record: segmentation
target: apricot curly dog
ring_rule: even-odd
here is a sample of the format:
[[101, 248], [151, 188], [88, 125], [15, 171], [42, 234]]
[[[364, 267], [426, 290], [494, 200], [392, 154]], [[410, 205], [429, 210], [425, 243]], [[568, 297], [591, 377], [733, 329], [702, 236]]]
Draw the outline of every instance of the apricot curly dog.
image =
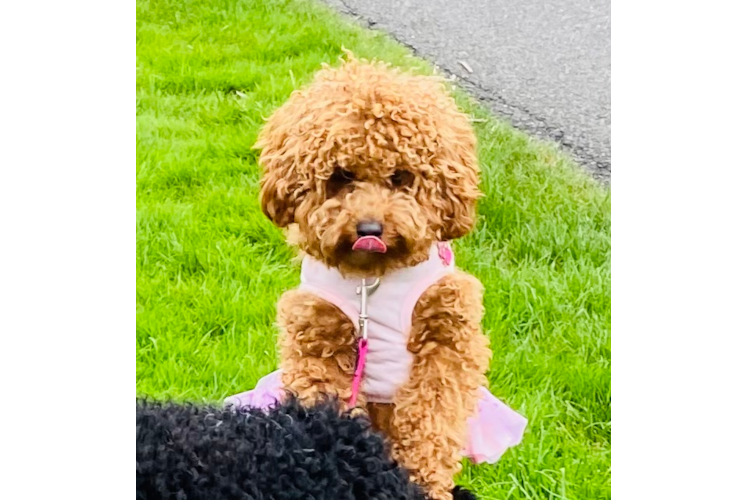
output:
[[[300, 288], [286, 292], [278, 303], [281, 369], [262, 379], [254, 390], [226, 399], [232, 405], [270, 406], [287, 389], [311, 404], [322, 395], [335, 395], [366, 410], [375, 426], [390, 438], [395, 459], [410, 471], [411, 479], [425, 487], [434, 500], [451, 500], [455, 474], [461, 469], [462, 455], [491, 463], [520, 440], [527, 421], [490, 394], [484, 387], [491, 354], [488, 339], [481, 333], [482, 287], [476, 278], [455, 269], [449, 241], [467, 234], [474, 226], [479, 177], [475, 135], [466, 116], [460, 112], [439, 78], [405, 74], [382, 63], [370, 63], [350, 58], [338, 68], [324, 68], [307, 88], [296, 92], [271, 116], [258, 139], [263, 176], [261, 180], [261, 202], [264, 213], [279, 227], [289, 229], [289, 238], [303, 253]], [[357, 363], [364, 364], [361, 394], [357, 394]], [[358, 293], [366, 287], [366, 311]]]

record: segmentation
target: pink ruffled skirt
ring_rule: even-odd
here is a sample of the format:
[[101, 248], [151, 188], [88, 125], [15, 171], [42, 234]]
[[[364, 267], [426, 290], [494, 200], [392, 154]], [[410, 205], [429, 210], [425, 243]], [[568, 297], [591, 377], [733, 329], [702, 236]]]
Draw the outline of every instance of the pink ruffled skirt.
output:
[[[476, 463], [495, 463], [509, 447], [516, 446], [521, 440], [527, 424], [527, 419], [510, 408], [494, 396], [485, 387], [480, 388], [481, 395], [476, 415], [470, 418], [468, 423], [469, 429], [469, 434], [464, 454]], [[283, 388], [280, 369], [262, 378], [254, 389], [226, 398], [225, 405], [232, 407], [244, 407], [248, 406], [262, 409], [266, 409], [278, 403], [283, 395]]]

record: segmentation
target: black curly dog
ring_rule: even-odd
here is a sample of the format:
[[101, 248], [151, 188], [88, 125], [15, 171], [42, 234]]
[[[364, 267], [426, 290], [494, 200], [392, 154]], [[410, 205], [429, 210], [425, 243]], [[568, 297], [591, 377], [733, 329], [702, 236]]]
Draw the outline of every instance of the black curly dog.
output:
[[[341, 415], [335, 401], [329, 401], [308, 409], [292, 400], [267, 412], [254, 409], [232, 410], [208, 406], [182, 405], [141, 400], [136, 401], [136, 454], [137, 500], [368, 500], [427, 500], [426, 494], [408, 479], [408, 474], [390, 458], [385, 440], [371, 429], [370, 421], [362, 416]], [[476, 500], [470, 491], [458, 487], [454, 489], [455, 500]]]

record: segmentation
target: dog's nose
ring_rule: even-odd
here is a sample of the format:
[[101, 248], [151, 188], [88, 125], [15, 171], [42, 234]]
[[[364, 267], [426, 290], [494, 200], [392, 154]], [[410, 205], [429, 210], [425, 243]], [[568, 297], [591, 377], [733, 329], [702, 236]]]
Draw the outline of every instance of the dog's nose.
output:
[[381, 237], [383, 230], [382, 224], [376, 221], [362, 221], [357, 224], [357, 233], [359, 237], [372, 236]]

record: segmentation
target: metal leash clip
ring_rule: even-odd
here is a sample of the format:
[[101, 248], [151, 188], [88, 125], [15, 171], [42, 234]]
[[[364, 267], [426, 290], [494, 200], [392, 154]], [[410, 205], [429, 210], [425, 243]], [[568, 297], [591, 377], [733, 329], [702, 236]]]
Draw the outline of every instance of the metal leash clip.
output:
[[378, 288], [381, 280], [378, 278], [371, 284], [367, 284], [366, 279], [362, 279], [362, 284], [356, 288], [356, 294], [361, 296], [359, 320], [359, 329], [361, 338], [368, 340], [368, 310], [367, 305], [369, 296], [373, 294]]
[[364, 369], [368, 350], [368, 312], [367, 307], [368, 297], [376, 291], [380, 283], [380, 279], [376, 279], [373, 284], [368, 285], [363, 278], [361, 286], [357, 287], [356, 293], [361, 296], [361, 310], [359, 316], [359, 328], [360, 336], [357, 347], [357, 357], [349, 402], [349, 406], [353, 407], [356, 403], [364, 373]]

